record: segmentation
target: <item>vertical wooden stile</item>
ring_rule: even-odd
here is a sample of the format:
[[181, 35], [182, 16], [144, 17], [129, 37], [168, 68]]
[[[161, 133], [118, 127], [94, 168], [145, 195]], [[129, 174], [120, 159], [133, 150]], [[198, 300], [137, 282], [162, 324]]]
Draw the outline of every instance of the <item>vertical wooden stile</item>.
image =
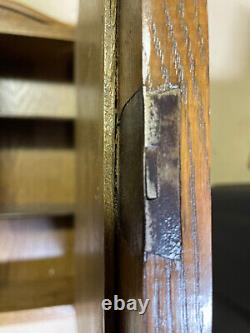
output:
[[113, 253], [114, 231], [114, 184], [115, 132], [116, 76], [116, 0], [83, 1], [80, 4], [80, 9], [77, 40], [76, 73], [78, 91], [77, 140], [77, 210], [76, 233], [76, 268], [77, 272], [76, 285], [77, 313], [79, 325], [79, 332], [104, 332], [105, 326], [109, 326], [109, 333], [113, 324], [112, 313], [104, 313], [101, 306], [104, 297], [109, 297], [113, 294], [114, 274]]
[[[145, 174], [137, 181], [144, 187], [144, 207], [146, 207], [141, 234], [137, 233], [135, 241], [131, 231], [136, 219], [140, 224], [141, 216], [136, 210], [132, 215], [125, 213], [134, 205], [126, 200], [136, 190], [129, 188], [123, 176], [129, 166], [124, 164], [125, 158], [121, 162], [120, 186], [121, 196], [121, 218], [119, 232], [119, 242], [120, 292], [124, 298], [150, 298], [150, 305], [143, 318], [136, 314], [125, 311], [120, 314], [119, 327], [121, 332], [207, 333], [211, 331], [212, 300], [211, 285], [211, 218], [210, 189], [210, 135], [209, 102], [208, 45], [207, 10], [206, 1], [197, 0], [121, 1], [119, 11], [119, 82], [119, 109], [122, 113], [121, 126], [121, 159], [124, 151], [132, 151], [126, 148], [128, 133], [137, 133], [140, 127], [135, 117], [129, 119], [134, 112], [144, 113], [144, 153], [138, 149], [135, 155], [147, 164], [149, 157], [152, 168], [151, 173], [154, 182], [159, 176], [169, 182], [160, 193], [156, 191], [164, 185], [155, 183], [148, 196]], [[165, 133], [169, 133], [166, 139], [165, 153], [169, 158], [165, 165], [159, 163], [153, 139], [148, 157], [147, 132], [152, 132], [152, 122], [165, 115], [173, 122]], [[147, 215], [156, 197], [165, 209], [165, 220], [156, 219], [157, 210], [151, 210], [152, 216]], [[174, 151], [175, 160], [171, 161], [170, 132], [175, 126], [174, 138], [177, 130], [179, 139], [172, 141], [177, 145]], [[170, 184], [175, 186], [178, 179], [178, 186], [174, 192], [174, 204], [170, 205], [170, 199], [164, 199], [161, 195], [170, 195]], [[143, 90], [143, 109], [134, 101], [139, 90]], [[158, 162], [158, 177], [153, 176], [154, 158]], [[164, 145], [161, 145], [160, 157], [164, 156]], [[133, 246], [135, 242], [143, 244], [142, 248]], [[165, 124], [162, 119], [159, 124]], [[179, 145], [179, 154], [176, 153]], [[133, 175], [128, 176], [133, 180]]]

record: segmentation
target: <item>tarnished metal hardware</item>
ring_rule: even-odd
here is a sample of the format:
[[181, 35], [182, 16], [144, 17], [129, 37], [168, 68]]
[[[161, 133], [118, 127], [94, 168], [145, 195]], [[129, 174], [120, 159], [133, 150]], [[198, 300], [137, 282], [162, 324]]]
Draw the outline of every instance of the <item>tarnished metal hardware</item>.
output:
[[133, 254], [140, 256], [142, 254], [144, 246], [144, 223], [145, 219], [144, 194], [144, 169], [143, 165], [144, 145], [144, 116], [143, 95], [141, 90], [132, 97], [123, 110], [120, 121], [119, 137], [120, 135], [119, 156], [119, 209], [120, 213], [119, 220], [119, 229], [122, 238], [124, 238]]
[[119, 182], [120, 204], [120, 229], [131, 250], [139, 253], [143, 250], [170, 259], [179, 260], [181, 253], [181, 228], [180, 205], [180, 122], [178, 95], [166, 93], [147, 95], [143, 100], [143, 93], [139, 90], [126, 105], [123, 111], [120, 123], [120, 173]]
[[152, 200], [157, 198], [158, 196], [158, 167], [157, 163], [158, 157], [158, 147], [156, 146], [151, 146], [153, 147], [149, 147], [145, 148], [145, 185], [146, 197], [148, 200]]
[[[178, 99], [178, 95], [166, 93], [145, 96], [144, 119], [145, 133], [144, 138], [145, 152], [144, 156], [146, 169], [145, 174], [146, 179], [145, 184], [145, 251], [152, 253], [171, 259], [180, 259], [181, 251], [181, 225], [180, 202], [180, 121]], [[148, 178], [148, 165], [151, 165], [150, 181]], [[155, 188], [157, 189], [154, 194], [158, 194], [153, 197], [152, 193]], [[151, 191], [149, 196], [148, 186], [149, 182]]]

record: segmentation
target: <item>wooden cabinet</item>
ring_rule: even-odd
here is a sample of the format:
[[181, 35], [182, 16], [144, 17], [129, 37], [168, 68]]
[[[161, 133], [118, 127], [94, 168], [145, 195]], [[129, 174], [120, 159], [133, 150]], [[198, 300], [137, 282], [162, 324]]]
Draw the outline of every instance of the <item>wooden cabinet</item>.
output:
[[1, 49], [0, 62], [0, 244], [0, 312], [74, 303], [74, 270], [73, 259], [75, 196], [75, 145], [74, 140], [76, 109], [76, 97], [73, 76], [74, 50], [74, 28], [61, 23], [12, 1], [0, 1], [0, 45]]

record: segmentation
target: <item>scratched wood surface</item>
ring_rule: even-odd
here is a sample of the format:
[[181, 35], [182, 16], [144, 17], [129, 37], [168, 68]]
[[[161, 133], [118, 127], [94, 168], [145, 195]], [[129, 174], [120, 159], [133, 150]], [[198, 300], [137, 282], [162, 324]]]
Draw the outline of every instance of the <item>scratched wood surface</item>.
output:
[[[121, 36], [119, 48], [121, 57], [118, 61], [119, 71], [119, 85], [120, 111], [140, 87], [140, 79], [142, 75], [144, 100], [152, 95], [173, 94], [178, 94], [180, 105], [180, 186], [182, 242], [182, 248], [180, 260], [167, 259], [159, 255], [151, 254], [143, 256], [134, 255], [122, 234], [119, 248], [120, 272], [119, 284], [123, 297], [133, 297], [141, 295], [151, 300], [149, 308], [144, 317], [143, 323], [140, 317], [126, 312], [120, 314], [120, 332], [144, 332], [189, 333], [211, 333], [212, 298], [211, 293], [211, 241], [210, 168], [210, 132], [209, 109], [208, 44], [207, 13], [206, 1], [200, 0], [144, 0], [142, 4], [142, 26], [137, 27], [140, 20], [140, 12], [136, 12], [131, 16], [123, 9], [130, 5], [125, 1], [121, 1], [119, 32]], [[142, 31], [142, 49], [139, 41], [137, 50], [130, 47], [131, 41], [136, 40]], [[134, 64], [142, 62], [142, 70], [132, 71]], [[122, 25], [128, 14], [131, 21], [129, 26]], [[130, 84], [122, 81], [127, 79], [130, 74]], [[125, 35], [124, 28], [128, 33], [128, 38], [121, 38]], [[126, 52], [131, 64], [122, 53]], [[140, 9], [140, 0], [136, 7]], [[145, 103], [145, 111], [149, 107]]]

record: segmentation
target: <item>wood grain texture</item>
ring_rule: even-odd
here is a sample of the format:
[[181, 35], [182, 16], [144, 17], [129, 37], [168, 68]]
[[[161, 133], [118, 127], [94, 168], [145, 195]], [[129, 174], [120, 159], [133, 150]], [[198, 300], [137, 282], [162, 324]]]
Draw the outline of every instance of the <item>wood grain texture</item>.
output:
[[[168, 259], [160, 254], [147, 253], [146, 248], [140, 253], [134, 253], [121, 231], [119, 235], [119, 253], [118, 258], [119, 274], [119, 291], [124, 299], [141, 297], [150, 299], [150, 305], [144, 317], [124, 311], [119, 314], [119, 332], [210, 333], [212, 324], [211, 241], [210, 169], [210, 133], [209, 110], [208, 43], [207, 16], [206, 1], [198, 0], [146, 0], [137, 2], [137, 10], [130, 14], [128, 7], [135, 7], [134, 1], [122, 1], [119, 8], [120, 22], [119, 28], [120, 44], [120, 55], [118, 59], [119, 77], [119, 111], [123, 111], [123, 106], [129, 104], [140, 87], [141, 77], [144, 99], [144, 113], [150, 113], [150, 105], [149, 101], [152, 96], [159, 97], [165, 94], [178, 96], [180, 117], [180, 192], [181, 214], [181, 254], [179, 259]], [[133, 75], [128, 76], [135, 63], [141, 63], [143, 68], [133, 71]], [[141, 32], [143, 41], [136, 43], [131, 50], [129, 40], [137, 42]], [[148, 231], [146, 226], [143, 234], [136, 236], [144, 238]], [[121, 24], [128, 18], [129, 25]], [[124, 38], [126, 32], [129, 39]], [[138, 211], [133, 212], [138, 217]], [[159, 111], [164, 112], [164, 107]], [[142, 22], [141, 28], [138, 22]]]
[[36, 11], [27, 6], [21, 4], [15, 1], [9, 0], [1, 0], [0, 3], [0, 33], [5, 34], [10, 34], [39, 37], [42, 38], [46, 38], [66, 40], [73, 41], [75, 37], [74, 30], [73, 26], [67, 25], [47, 16]]
[[181, 133], [180, 146], [181, 180], [182, 256], [181, 261], [169, 261], [158, 256], [150, 255], [147, 259], [144, 269], [144, 296], [151, 298], [151, 308], [146, 315], [146, 319], [148, 332], [154, 332], [156, 326], [159, 332], [211, 332], [211, 306], [212, 302], [211, 289], [211, 258], [210, 185], [209, 181], [210, 155], [210, 136], [208, 82], [208, 42], [206, 1], [178, 0], [173, 1], [163, 0], [157, 2], [146, 0], [143, 4], [143, 71], [144, 99], [149, 94], [170, 91], [176, 88], [180, 89], [181, 109]]

